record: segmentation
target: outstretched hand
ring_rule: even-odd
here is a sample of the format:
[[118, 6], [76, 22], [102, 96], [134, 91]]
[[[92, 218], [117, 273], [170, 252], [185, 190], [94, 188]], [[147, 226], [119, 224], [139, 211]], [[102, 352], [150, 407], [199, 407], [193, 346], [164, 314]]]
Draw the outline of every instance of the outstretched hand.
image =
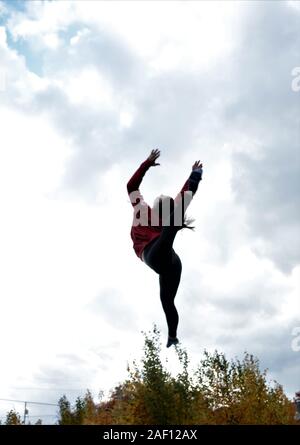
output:
[[193, 164], [192, 168], [193, 172], [195, 170], [203, 167], [203, 164], [199, 161], [201, 160], [197, 161]]
[[155, 149], [151, 151], [151, 153], [147, 159], [152, 162], [152, 166], [156, 166], [161, 164], [155, 162], [156, 160], [160, 155], [160, 150], [156, 149]]

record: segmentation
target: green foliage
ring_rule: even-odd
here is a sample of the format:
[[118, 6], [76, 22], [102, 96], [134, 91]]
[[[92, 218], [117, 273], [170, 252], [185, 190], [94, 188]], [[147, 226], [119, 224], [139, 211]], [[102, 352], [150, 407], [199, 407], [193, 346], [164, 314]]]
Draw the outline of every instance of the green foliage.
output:
[[7, 414], [6, 416], [5, 425], [22, 425], [23, 423], [19, 414], [14, 410], [10, 410]]
[[[294, 418], [295, 406], [285, 395], [281, 386], [276, 382], [268, 382], [267, 370], [261, 371], [258, 359], [245, 352], [243, 359], [228, 360], [223, 353], [205, 351], [202, 359], [193, 373], [189, 372], [189, 358], [186, 350], [177, 345], [175, 349], [181, 371], [175, 376], [168, 372], [160, 358], [161, 350], [160, 333], [155, 325], [153, 331], [148, 335], [144, 333], [144, 354], [139, 364], [135, 361], [128, 368], [128, 378], [113, 389], [108, 400], [96, 404], [88, 390], [83, 398], [77, 397], [73, 408], [65, 395], [59, 401], [59, 425], [104, 424], [108, 425], [117, 424], [169, 425], [232, 424], [299, 424]], [[22, 425], [21, 416], [13, 410], [7, 414], [5, 425]]]
[[73, 424], [74, 420], [74, 416], [71, 410], [71, 406], [70, 403], [65, 395], [63, 395], [63, 397], [58, 401], [60, 417], [58, 423], [61, 425], [68, 425]]
[[113, 389], [108, 400], [95, 404], [89, 390], [83, 398], [78, 397], [73, 408], [65, 395], [59, 401], [60, 413], [59, 424], [119, 424], [170, 425], [191, 424], [295, 424], [294, 416], [295, 410], [294, 404], [286, 397], [281, 386], [276, 382], [267, 382], [267, 370], [260, 371], [259, 360], [245, 352], [243, 359], [228, 360], [223, 353], [205, 351], [202, 359], [193, 373], [189, 372], [189, 358], [186, 350], [177, 345], [175, 349], [180, 368], [178, 375], [174, 376], [167, 371], [160, 358], [161, 351], [160, 334], [155, 325], [153, 331], [148, 335], [144, 333], [144, 354], [139, 364], [135, 361], [128, 368], [128, 378]]
[[65, 395], [59, 400], [59, 415], [60, 415], [58, 423], [61, 425], [80, 425], [85, 423], [85, 418], [91, 418], [95, 415], [96, 407], [93, 401], [90, 391], [88, 390], [83, 398], [77, 397], [73, 410], [70, 403]]
[[213, 413], [214, 423], [235, 424], [273, 424], [292, 423], [290, 402], [284, 394], [281, 386], [275, 381], [271, 386], [267, 381], [267, 370], [261, 372], [259, 366], [259, 361], [251, 355], [245, 353], [243, 361], [237, 360], [239, 359], [228, 361], [224, 355], [215, 351], [212, 355], [205, 351], [203, 360], [201, 361], [196, 373], [198, 384]]
[[187, 351], [176, 345], [176, 352], [178, 360], [181, 366], [181, 370], [175, 378], [165, 369], [160, 358], [161, 347], [159, 330], [154, 326], [153, 332], [149, 335], [145, 334], [144, 355], [139, 366], [134, 360], [132, 368], [128, 367], [129, 378], [123, 383], [117, 386], [111, 393], [109, 401], [100, 403], [93, 411], [94, 415], [85, 421], [86, 423], [179, 425], [180, 424], [286, 424], [293, 423], [294, 407], [284, 394], [281, 386], [274, 381], [272, 385], [267, 382], [267, 371], [260, 371], [259, 361], [251, 355], [245, 353], [242, 361], [237, 359], [228, 361], [225, 355], [216, 351], [212, 354], [206, 351], [196, 370], [192, 375], [189, 371], [189, 360]]
[[160, 358], [161, 347], [160, 342], [160, 334], [155, 325], [153, 331], [149, 336], [145, 334], [144, 353], [140, 367], [134, 362], [131, 370], [128, 366], [129, 377], [124, 384], [118, 387], [118, 392], [111, 393], [111, 422], [125, 424], [281, 424], [294, 423], [294, 406], [284, 394], [281, 386], [277, 382], [267, 383], [267, 370], [261, 371], [259, 365], [259, 361], [251, 355], [245, 353], [242, 362], [238, 359], [228, 361], [225, 355], [216, 351], [212, 354], [206, 351], [196, 370], [192, 375], [189, 371], [189, 360], [187, 351], [176, 345], [176, 354], [182, 370], [175, 378], [168, 372], [163, 365]]

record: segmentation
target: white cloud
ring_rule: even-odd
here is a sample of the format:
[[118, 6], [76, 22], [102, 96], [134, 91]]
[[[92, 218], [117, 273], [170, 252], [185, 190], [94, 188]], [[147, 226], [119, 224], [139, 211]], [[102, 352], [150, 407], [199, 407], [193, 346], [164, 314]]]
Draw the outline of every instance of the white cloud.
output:
[[51, 49], [56, 49], [60, 46], [61, 42], [61, 41], [56, 33], [49, 33], [44, 35], [44, 42], [47, 47]]
[[73, 46], [79, 43], [82, 38], [84, 38], [84, 36], [89, 35], [91, 31], [87, 28], [83, 28], [85, 29], [80, 29], [76, 34], [76, 35], [70, 38], [70, 45]]
[[58, 31], [62, 27], [67, 26], [74, 20], [75, 16], [73, 12], [74, 10], [74, 2], [68, 1], [60, 2], [56, 5], [51, 1], [40, 1], [38, 0], [33, 3], [29, 1], [26, 5], [25, 12], [15, 12], [8, 21], [8, 25], [12, 34], [15, 39], [22, 38], [26, 39], [33, 36], [40, 37], [44, 37], [45, 34], [54, 33]]
[[0, 17], [6, 14], [7, 12], [7, 8], [2, 0], [1, 2], [0, 0]]
[[4, 47], [5, 48], [7, 47], [7, 43], [5, 27], [1, 26], [0, 29], [0, 46]]
[[109, 109], [114, 107], [115, 101], [114, 92], [109, 82], [96, 70], [92, 68], [86, 68], [70, 77], [69, 81], [65, 87], [65, 91], [71, 103], [78, 104], [83, 104], [93, 108]]

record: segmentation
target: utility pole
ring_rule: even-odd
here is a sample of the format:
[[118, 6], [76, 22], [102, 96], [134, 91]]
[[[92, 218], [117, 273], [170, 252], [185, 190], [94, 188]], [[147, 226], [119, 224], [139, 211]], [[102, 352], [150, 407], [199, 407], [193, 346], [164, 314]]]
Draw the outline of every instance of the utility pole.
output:
[[23, 422], [25, 426], [26, 423], [26, 417], [28, 413], [27, 406], [27, 401], [25, 401], [24, 404], [24, 415]]
[[300, 421], [300, 391], [297, 391], [295, 394], [295, 400], [294, 398], [295, 404], [295, 409], [296, 407], [295, 416], [295, 420]]

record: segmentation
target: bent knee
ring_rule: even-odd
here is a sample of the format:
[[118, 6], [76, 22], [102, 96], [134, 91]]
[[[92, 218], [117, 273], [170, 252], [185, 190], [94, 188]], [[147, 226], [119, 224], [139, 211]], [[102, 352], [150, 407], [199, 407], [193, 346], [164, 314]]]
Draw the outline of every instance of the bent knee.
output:
[[182, 268], [182, 264], [179, 256], [177, 255], [179, 254], [174, 253], [172, 259], [172, 263], [173, 267], [175, 267], [181, 270]]

